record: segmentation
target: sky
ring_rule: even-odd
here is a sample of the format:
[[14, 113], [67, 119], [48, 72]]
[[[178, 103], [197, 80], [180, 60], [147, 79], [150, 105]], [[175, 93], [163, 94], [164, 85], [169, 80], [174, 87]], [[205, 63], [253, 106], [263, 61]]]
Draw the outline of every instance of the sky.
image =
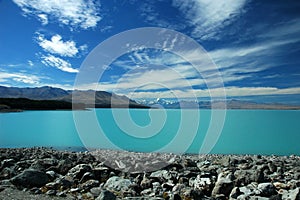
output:
[[[167, 49], [135, 48], [114, 60], [109, 66], [97, 66], [96, 70], [105, 69], [98, 82], [87, 84], [79, 85], [78, 89], [93, 89], [109, 91], [129, 96], [134, 99], [145, 98], [171, 98], [178, 97], [187, 99], [193, 96], [204, 99], [212, 96], [219, 97], [224, 89], [227, 97], [238, 99], [296, 104], [300, 104], [300, 1], [296, 0], [266, 0], [262, 1], [240, 0], [215, 1], [205, 0], [160, 0], [154, 1], [132, 0], [61, 0], [57, 1], [39, 0], [0, 0], [0, 85], [12, 87], [35, 87], [48, 86], [66, 89], [73, 89], [74, 82], [81, 71], [82, 64], [93, 49], [103, 42], [120, 33], [133, 29], [147, 27], [158, 27], [176, 31], [189, 37], [200, 45], [216, 67], [219, 74], [208, 66], [200, 66], [205, 76], [195, 69], [190, 62], [174, 53], [171, 48]], [[190, 51], [185, 51], [187, 57], [200, 62], [202, 55], [195, 55]], [[169, 47], [176, 43], [178, 38], [170, 38]], [[213, 84], [218, 78], [222, 79], [222, 84]], [[114, 44], [114, 48], [118, 48], [118, 44]]]

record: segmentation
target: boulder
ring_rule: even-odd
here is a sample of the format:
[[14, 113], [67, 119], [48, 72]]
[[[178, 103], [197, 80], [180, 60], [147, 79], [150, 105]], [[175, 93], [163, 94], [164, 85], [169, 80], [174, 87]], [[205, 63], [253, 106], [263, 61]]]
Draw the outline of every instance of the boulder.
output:
[[133, 183], [128, 179], [124, 179], [117, 176], [112, 176], [114, 177], [109, 178], [105, 184], [104, 187], [108, 189], [108, 190], [117, 191], [126, 191], [130, 188], [128, 187]]
[[256, 193], [257, 194], [260, 196], [266, 197], [270, 197], [277, 194], [277, 192], [275, 186], [271, 183], [260, 183], [257, 188]]
[[46, 184], [49, 180], [48, 175], [44, 172], [34, 169], [26, 169], [20, 174], [16, 176], [11, 179], [11, 182], [18, 187], [23, 187], [27, 188], [36, 187], [40, 187]]
[[223, 175], [223, 173], [220, 173], [220, 174], [214, 188], [213, 187], [212, 193], [212, 197], [216, 197], [222, 194], [228, 197], [232, 190], [234, 186], [233, 182], [230, 178], [229, 179], [230, 175], [224, 178]]

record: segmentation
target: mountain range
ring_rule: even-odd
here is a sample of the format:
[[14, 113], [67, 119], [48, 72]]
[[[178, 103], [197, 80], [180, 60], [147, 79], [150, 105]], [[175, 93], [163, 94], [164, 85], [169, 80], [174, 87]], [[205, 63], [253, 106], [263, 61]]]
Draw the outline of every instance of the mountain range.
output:
[[41, 87], [32, 88], [28, 88], [8, 87], [0, 86], [0, 98], [4, 99], [11, 98], [23, 98], [37, 101], [46, 100], [66, 102], [78, 104], [85, 104], [85, 107], [108, 108], [112, 107], [123, 108], [129, 107], [132, 108], [148, 108], [148, 107], [140, 104], [132, 100], [127, 97], [103, 91], [98, 91], [88, 90], [84, 91], [78, 90], [64, 90], [59, 88], [55, 88], [47, 86]]
[[[274, 109], [278, 110], [280, 109], [289, 110], [300, 109], [300, 106], [289, 105], [273, 103], [260, 103], [247, 101], [243, 101], [232, 99], [224, 101], [213, 101], [215, 102], [207, 101], [177, 101], [158, 98], [154, 100], [150, 100], [144, 99], [135, 101], [127, 97], [103, 91], [84, 90], [64, 90], [59, 88], [55, 88], [47, 86], [42, 87], [30, 88], [6, 87], [0, 85], [0, 97], [3, 101], [8, 102], [7, 98], [26, 98], [34, 101], [25, 100], [27, 102], [40, 101], [35, 103], [41, 103], [41, 100], [51, 100], [57, 102], [51, 102], [56, 105], [58, 101], [72, 103], [82, 106], [83, 103], [85, 107], [108, 108], [112, 107], [123, 108], [147, 108], [151, 107], [153, 108], [180, 109], [180, 108], [187, 109], [192, 109], [196, 108], [205, 109], [211, 109], [212, 107], [215, 109]], [[4, 109], [6, 104], [0, 102], [1, 105]]]
[[280, 110], [300, 110], [300, 106], [275, 103], [261, 103], [249, 101], [244, 101], [233, 99], [229, 99], [225, 101], [223, 100], [217, 100], [212, 102], [207, 100], [205, 101], [191, 101], [185, 100], [181, 101], [171, 100], [158, 98], [154, 100], [147, 100], [143, 99], [137, 101], [138, 103], [152, 107], [156, 107], [158, 108], [162, 107], [168, 109], [181, 109], [179, 108], [188, 109], [197, 109], [195, 108], [204, 109], [212, 109], [210, 108], [217, 109], [257, 109]]

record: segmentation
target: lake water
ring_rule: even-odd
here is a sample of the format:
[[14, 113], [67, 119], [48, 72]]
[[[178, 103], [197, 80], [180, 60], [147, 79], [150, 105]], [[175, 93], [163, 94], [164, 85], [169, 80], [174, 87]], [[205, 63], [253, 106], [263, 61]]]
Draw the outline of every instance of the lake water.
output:
[[[300, 111], [274, 110], [227, 110], [224, 116], [224, 111], [220, 110], [216, 111], [217, 115], [213, 114], [211, 110], [184, 110], [110, 109], [96, 109], [89, 111], [29, 111], [18, 113], [0, 113], [0, 147], [25, 147], [38, 146], [71, 147], [111, 148], [147, 152], [155, 151], [187, 153], [206, 153], [207, 149], [210, 153], [227, 154], [269, 154], [288, 155], [293, 154], [300, 155]], [[218, 117], [219, 113], [225, 120], [222, 128], [222, 118]]]

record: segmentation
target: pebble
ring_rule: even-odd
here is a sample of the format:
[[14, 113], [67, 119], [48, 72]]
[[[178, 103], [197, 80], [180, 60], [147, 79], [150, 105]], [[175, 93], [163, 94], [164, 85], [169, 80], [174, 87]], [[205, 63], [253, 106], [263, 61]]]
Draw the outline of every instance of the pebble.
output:
[[[15, 188], [21, 191], [25, 189], [36, 195], [47, 195], [51, 198], [58, 197], [66, 197], [76, 199], [94, 199], [101, 200], [134, 199], [138, 200], [147, 199], [191, 200], [195, 199], [236, 199], [263, 200], [268, 199], [277, 200], [300, 200], [300, 156], [228, 155], [182, 155], [151, 153], [147, 154], [143, 153], [126, 152], [107, 150], [99, 150], [92, 152], [77, 152], [59, 151], [49, 148], [22, 148], [18, 149], [0, 149], [0, 194], [8, 188]], [[137, 160], [145, 161], [138, 164]], [[154, 168], [160, 166], [162, 168]]]

